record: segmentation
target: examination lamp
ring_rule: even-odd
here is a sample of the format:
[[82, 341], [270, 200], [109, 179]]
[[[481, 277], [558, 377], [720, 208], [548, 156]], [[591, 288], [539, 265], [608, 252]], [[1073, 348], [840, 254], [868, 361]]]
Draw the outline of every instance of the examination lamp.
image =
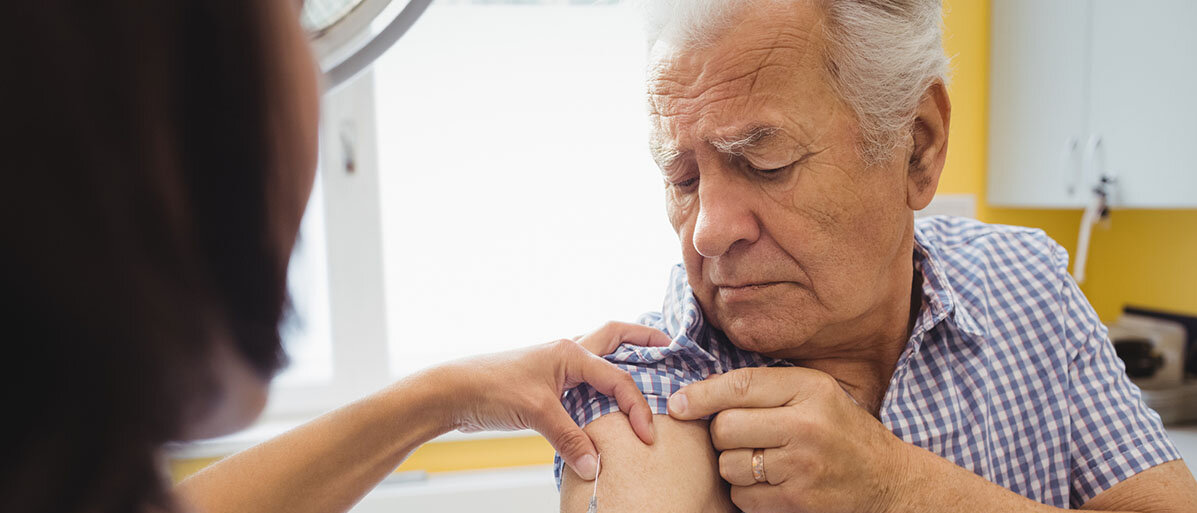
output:
[[301, 15], [301, 23], [308, 34], [316, 57], [325, 76], [327, 90], [332, 91], [367, 68], [370, 64], [388, 49], [410, 28], [433, 0], [306, 0]]

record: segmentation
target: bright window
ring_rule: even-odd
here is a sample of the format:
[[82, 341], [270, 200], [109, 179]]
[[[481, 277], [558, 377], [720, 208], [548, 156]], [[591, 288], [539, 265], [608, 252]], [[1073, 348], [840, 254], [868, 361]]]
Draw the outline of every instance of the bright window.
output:
[[276, 381], [267, 417], [307, 417], [383, 387], [397, 377], [448, 359], [529, 345], [581, 334], [611, 319], [632, 321], [643, 312], [659, 309], [670, 267], [680, 259], [677, 241], [664, 215], [662, 178], [648, 155], [644, 89], [645, 47], [637, 8], [615, 2], [448, 1], [435, 2], [413, 28], [368, 72], [326, 96], [321, 129], [321, 173], [304, 221], [289, 278], [296, 316], [282, 331], [293, 365]]
[[680, 260], [678, 245], [664, 214], [662, 179], [647, 151], [644, 85], [645, 51], [640, 19], [635, 7], [617, 4], [493, 5], [461, 3], [433, 5], [405, 37], [374, 67], [381, 188], [388, 327], [391, 371], [400, 375], [453, 357], [512, 348], [580, 334], [610, 319], [633, 320], [642, 312], [659, 309], [671, 264]]

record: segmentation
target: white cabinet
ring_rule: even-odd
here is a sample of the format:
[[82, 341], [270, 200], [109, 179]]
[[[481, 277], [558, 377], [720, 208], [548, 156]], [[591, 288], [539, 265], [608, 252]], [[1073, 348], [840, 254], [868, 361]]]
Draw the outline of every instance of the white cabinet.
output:
[[1048, 208], [1079, 208], [1088, 203], [1102, 175], [1114, 178], [1108, 203], [1115, 208], [1197, 208], [1197, 31], [1191, 28], [1197, 17], [1197, 1], [1189, 0], [998, 0], [992, 3], [992, 33], [989, 168], [989, 202], [996, 206]]

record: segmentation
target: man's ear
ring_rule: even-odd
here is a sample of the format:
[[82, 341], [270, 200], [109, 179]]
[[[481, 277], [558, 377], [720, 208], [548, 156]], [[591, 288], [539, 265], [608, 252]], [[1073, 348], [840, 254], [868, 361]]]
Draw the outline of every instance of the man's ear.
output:
[[913, 147], [907, 167], [907, 204], [913, 210], [921, 210], [929, 204], [936, 191], [945, 163], [951, 114], [951, 105], [945, 85], [940, 81], [936, 81], [926, 91], [916, 110], [912, 129]]

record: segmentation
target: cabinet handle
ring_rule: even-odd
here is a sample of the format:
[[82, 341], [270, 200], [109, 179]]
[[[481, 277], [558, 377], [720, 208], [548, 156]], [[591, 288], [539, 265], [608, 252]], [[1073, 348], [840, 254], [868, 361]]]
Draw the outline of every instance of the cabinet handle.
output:
[[[1090, 135], [1082, 160], [1080, 176], [1077, 182], [1085, 182], [1091, 180], [1095, 186], [1097, 180], [1104, 174], [1104, 155], [1103, 140], [1100, 135]], [[1089, 184], [1085, 184], [1087, 190]]]
[[1077, 159], [1077, 155], [1080, 143], [1077, 137], [1074, 136], [1067, 138], [1066, 147], [1061, 157], [1063, 169], [1071, 171], [1067, 176], [1066, 188], [1068, 196], [1075, 196], [1077, 188], [1083, 173], [1083, 163]]
[[1108, 204], [1118, 182], [1116, 174], [1106, 169], [1106, 158], [1102, 136], [1096, 135], [1090, 138], [1083, 161], [1083, 179], [1091, 182], [1087, 187], [1093, 193], [1103, 197], [1103, 202]]

